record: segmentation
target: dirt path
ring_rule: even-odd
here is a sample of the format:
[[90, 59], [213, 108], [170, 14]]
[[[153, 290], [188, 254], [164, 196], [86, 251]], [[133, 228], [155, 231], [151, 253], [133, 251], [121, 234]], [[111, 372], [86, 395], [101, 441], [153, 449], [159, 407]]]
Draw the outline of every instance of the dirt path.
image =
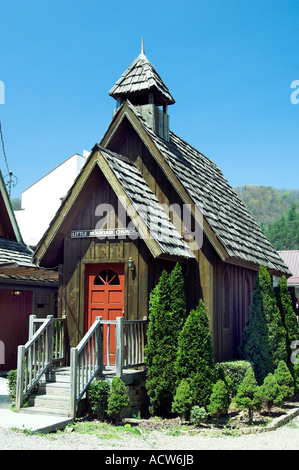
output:
[[168, 435], [164, 432], [156, 431], [136, 436], [130, 435], [118, 438], [114, 436], [110, 438], [100, 434], [95, 435], [91, 434], [80, 434], [76, 432], [67, 432], [51, 434], [43, 436], [35, 435], [28, 435], [22, 432], [0, 428], [0, 450], [112, 450], [116, 451], [121, 450], [132, 451], [136, 450], [165, 451], [173, 450], [177, 452], [181, 450], [282, 450], [299, 450], [299, 416], [290, 423], [276, 430], [257, 434], [242, 435], [215, 437], [199, 435], [182, 434], [178, 436], [174, 436]]

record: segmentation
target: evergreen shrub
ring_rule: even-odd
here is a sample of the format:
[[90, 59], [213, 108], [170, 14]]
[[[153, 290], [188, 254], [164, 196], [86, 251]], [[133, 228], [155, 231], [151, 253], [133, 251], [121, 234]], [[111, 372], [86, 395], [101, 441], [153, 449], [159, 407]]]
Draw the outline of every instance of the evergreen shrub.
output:
[[230, 398], [224, 380], [218, 380], [213, 387], [209, 405], [207, 407], [209, 414], [217, 420], [221, 414], [226, 414], [228, 410], [230, 403]]
[[90, 385], [88, 389], [88, 393], [87, 394], [90, 407], [92, 412], [97, 415], [98, 419], [102, 421], [106, 418], [107, 414], [108, 399], [110, 392], [110, 382], [103, 380], [94, 380]]
[[164, 270], [157, 285], [152, 291], [150, 295], [149, 308], [149, 323], [147, 333], [147, 343], [145, 347], [145, 360], [147, 367], [146, 387], [151, 403], [150, 410], [151, 414], [161, 416], [168, 416], [171, 412], [171, 407], [176, 388], [178, 384], [175, 363], [177, 355], [178, 341], [178, 337], [184, 323], [186, 315], [186, 305], [184, 289], [184, 282], [181, 267], [177, 263], [169, 275]]
[[176, 365], [177, 376], [179, 380], [191, 378], [191, 388], [193, 392], [193, 405], [206, 406], [209, 400], [215, 378], [215, 367], [211, 334], [209, 328], [209, 324], [207, 315], [203, 301], [201, 299], [196, 310], [192, 310], [189, 315], [179, 336], [178, 343], [178, 347]]
[[190, 422], [195, 425], [198, 426], [201, 424], [206, 422], [208, 418], [208, 414], [204, 407], [200, 407], [197, 405], [196, 405], [191, 408], [190, 417]]
[[118, 377], [114, 377], [111, 384], [111, 389], [107, 404], [108, 404], [107, 410], [107, 414], [116, 421], [121, 421], [121, 413], [126, 407], [130, 405], [128, 394], [124, 382]]
[[289, 369], [284, 361], [280, 361], [278, 365], [278, 366], [274, 372], [274, 376], [280, 388], [282, 395], [283, 400], [289, 400], [294, 396], [295, 390], [294, 384], [294, 380]]
[[253, 418], [253, 411], [260, 411], [262, 407], [262, 400], [260, 388], [258, 385], [254, 372], [252, 368], [247, 368], [244, 378], [237, 390], [237, 393], [234, 400], [234, 405], [239, 408], [247, 409], [248, 413], [248, 418], [250, 424]]
[[178, 414], [180, 418], [180, 423], [184, 419], [189, 415], [190, 408], [192, 404], [192, 394], [188, 380], [183, 379], [180, 383], [177, 389], [172, 405], [172, 411]]
[[244, 330], [240, 347], [241, 358], [247, 360], [253, 364], [255, 375], [259, 385], [261, 385], [267, 374], [272, 373], [280, 360], [287, 361], [286, 337], [286, 333], [277, 304], [270, 276], [265, 267], [261, 265], [259, 272], [256, 278], [256, 284], [254, 289], [250, 311], [249, 321]]
[[261, 385], [262, 398], [264, 405], [267, 406], [268, 411], [270, 412], [273, 406], [275, 405], [279, 407], [283, 407], [283, 398], [281, 390], [276, 380], [274, 375], [270, 372], [265, 379], [262, 386]]
[[232, 396], [235, 396], [238, 388], [245, 376], [245, 374], [248, 368], [253, 368], [250, 362], [243, 360], [234, 360], [233, 361], [229, 361], [217, 363], [216, 362], [215, 367], [217, 372], [217, 376], [221, 379], [225, 381], [227, 388]]

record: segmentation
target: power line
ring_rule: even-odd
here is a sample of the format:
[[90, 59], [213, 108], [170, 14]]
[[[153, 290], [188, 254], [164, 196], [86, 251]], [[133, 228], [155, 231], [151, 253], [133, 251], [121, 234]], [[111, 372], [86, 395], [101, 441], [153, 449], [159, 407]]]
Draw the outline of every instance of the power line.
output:
[[9, 170], [9, 168], [5, 150], [4, 141], [1, 125], [1, 120], [0, 123], [0, 132], [2, 147], [4, 158], [8, 174], [4, 177], [4, 178], [8, 177], [8, 181], [6, 184], [7, 188], [8, 186], [8, 190], [9, 198], [11, 195], [11, 188], [12, 186], [15, 187], [17, 183], [18, 179], [14, 174], [13, 176], [13, 172]]
[[1, 120], [0, 123], [0, 131], [2, 146], [4, 157], [6, 165], [7, 171], [9, 173], [8, 161], [7, 160], [5, 149], [3, 135], [1, 125]]

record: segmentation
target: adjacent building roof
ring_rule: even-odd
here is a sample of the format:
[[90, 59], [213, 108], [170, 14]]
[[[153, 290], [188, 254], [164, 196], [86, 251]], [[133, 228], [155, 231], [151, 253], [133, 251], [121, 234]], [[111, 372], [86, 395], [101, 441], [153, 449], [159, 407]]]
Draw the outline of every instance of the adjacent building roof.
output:
[[288, 278], [287, 283], [291, 286], [298, 285], [299, 287], [299, 250], [287, 250], [283, 251], [278, 251], [279, 256], [282, 258], [292, 274], [292, 276]]
[[32, 259], [33, 251], [29, 249], [25, 244], [19, 243], [15, 241], [4, 238], [0, 238], [0, 267], [11, 266], [34, 266]]
[[168, 89], [155, 69], [144, 54], [142, 52], [127, 69], [109, 92], [110, 96], [116, 99], [119, 97], [125, 100], [129, 95], [131, 99], [133, 96], [142, 94], [146, 91], [152, 92], [155, 99], [155, 104], [173, 104], [175, 102]]
[[[243, 262], [258, 266], [262, 264], [273, 271], [279, 273], [290, 274], [288, 268], [265, 236], [247, 209], [223, 175], [219, 168], [211, 160], [175, 134], [170, 131], [169, 142], [163, 139], [153, 132], [136, 108], [128, 100], [122, 107], [127, 106], [124, 115], [128, 116], [130, 110], [139, 121], [143, 129], [149, 136], [167, 165], [168, 177], [173, 179], [173, 174], [181, 184], [195, 204], [199, 206], [203, 212], [203, 216], [225, 250], [227, 255], [225, 261], [232, 262]], [[117, 112], [113, 118], [116, 119]]]

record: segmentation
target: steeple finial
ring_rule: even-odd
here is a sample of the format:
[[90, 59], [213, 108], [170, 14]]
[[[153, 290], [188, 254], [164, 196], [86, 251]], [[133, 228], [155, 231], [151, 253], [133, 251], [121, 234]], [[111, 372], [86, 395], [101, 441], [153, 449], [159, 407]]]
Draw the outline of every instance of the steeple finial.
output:
[[141, 54], [145, 55], [144, 54], [144, 45], [143, 36], [141, 39]]

